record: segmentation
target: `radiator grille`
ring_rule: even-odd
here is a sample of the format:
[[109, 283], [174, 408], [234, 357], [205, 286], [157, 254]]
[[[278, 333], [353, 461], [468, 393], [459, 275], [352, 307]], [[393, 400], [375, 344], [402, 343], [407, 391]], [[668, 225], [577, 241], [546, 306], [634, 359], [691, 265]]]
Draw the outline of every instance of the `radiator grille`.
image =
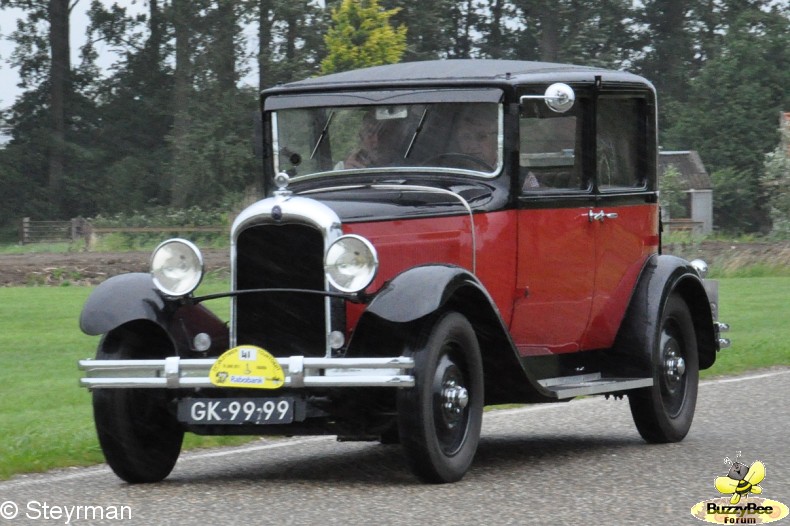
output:
[[[236, 286], [238, 290], [265, 288], [290, 288], [314, 290], [324, 290], [323, 254], [324, 250], [323, 237], [319, 230], [307, 226], [306, 225], [264, 225], [247, 228], [238, 236], [236, 248]], [[262, 347], [276, 356], [302, 355], [307, 356], [323, 356], [325, 352], [326, 317], [324, 296], [293, 293], [261, 293], [242, 295], [236, 298], [236, 326], [237, 344], [250, 344]]]

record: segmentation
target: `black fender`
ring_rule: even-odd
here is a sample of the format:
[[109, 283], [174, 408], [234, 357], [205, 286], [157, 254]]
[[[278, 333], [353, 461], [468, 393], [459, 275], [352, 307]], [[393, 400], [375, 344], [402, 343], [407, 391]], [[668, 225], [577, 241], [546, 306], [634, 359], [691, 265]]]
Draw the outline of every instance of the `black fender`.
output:
[[652, 255], [646, 262], [641, 272], [606, 366], [608, 373], [620, 376], [651, 376], [654, 365], [652, 361], [652, 351], [658, 337], [660, 319], [669, 296], [676, 292], [681, 296], [688, 306], [692, 316], [697, 340], [700, 370], [708, 368], [715, 362], [717, 347], [713, 316], [702, 278], [686, 260], [670, 255]]
[[228, 327], [215, 315], [203, 306], [165, 298], [157, 289], [148, 273], [129, 273], [112, 277], [97, 286], [85, 302], [80, 317], [80, 329], [88, 335], [106, 335], [123, 327], [126, 332], [151, 332], [152, 326], [161, 329], [160, 333], [168, 339], [177, 354], [182, 355], [193, 348], [192, 342], [194, 335], [200, 332], [208, 333], [212, 340], [209, 355], [228, 349]]
[[[166, 328], [169, 315], [165, 314], [169, 305], [157, 290], [150, 275], [145, 273], [130, 273], [115, 276], [101, 283], [91, 294], [84, 305], [80, 318], [80, 327], [83, 332], [89, 335], [100, 335], [131, 321], [140, 320], [148, 320]], [[169, 306], [171, 311], [175, 310], [174, 306]]]
[[512, 339], [495, 303], [481, 282], [470, 272], [460, 267], [448, 265], [425, 265], [406, 270], [388, 282], [380, 289], [362, 314], [349, 342], [348, 356], [362, 356], [366, 355], [395, 356], [420, 352], [414, 345], [441, 313], [451, 310], [463, 314], [474, 327], [482, 352], [485, 380], [486, 404], [510, 402], [542, 402], [556, 399], [551, 393], [538, 384], [536, 379], [523, 367]]

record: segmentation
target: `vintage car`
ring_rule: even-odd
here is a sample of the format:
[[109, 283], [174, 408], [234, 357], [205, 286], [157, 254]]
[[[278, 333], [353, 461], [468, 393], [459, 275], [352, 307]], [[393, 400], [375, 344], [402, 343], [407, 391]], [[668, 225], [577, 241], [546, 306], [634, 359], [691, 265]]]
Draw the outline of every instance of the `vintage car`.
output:
[[[438, 483], [457, 481], [467, 473], [479, 443], [484, 405], [559, 402], [590, 395], [627, 396], [638, 433], [648, 442], [682, 441], [693, 420], [700, 370], [711, 367], [728, 340], [719, 336], [728, 326], [717, 321], [717, 286], [705, 277], [707, 266], [662, 253], [657, 176], [656, 92], [648, 80], [626, 72], [551, 63], [487, 60], [441, 60], [382, 66], [308, 79], [265, 90], [262, 94], [263, 198], [237, 215], [230, 231], [231, 290], [220, 294], [194, 295], [204, 273], [200, 249], [185, 239], [167, 239], [152, 254], [151, 272], [116, 276], [97, 287], [83, 307], [80, 323], [84, 333], [102, 336], [95, 359], [81, 361], [82, 385], [91, 390], [99, 441], [111, 469], [128, 483], [163, 480], [176, 464], [185, 431], [206, 435], [336, 435], [339, 440], [374, 440], [401, 445], [407, 463], [421, 480]], [[207, 309], [206, 300], [230, 297], [229, 322]]]

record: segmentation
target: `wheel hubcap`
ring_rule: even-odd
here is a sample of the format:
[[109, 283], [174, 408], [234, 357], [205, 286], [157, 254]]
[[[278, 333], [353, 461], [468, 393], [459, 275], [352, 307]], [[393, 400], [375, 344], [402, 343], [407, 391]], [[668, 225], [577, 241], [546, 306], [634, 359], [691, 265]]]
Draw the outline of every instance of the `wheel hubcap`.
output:
[[442, 391], [443, 407], [445, 410], [453, 414], [457, 415], [461, 414], [464, 408], [468, 405], [469, 397], [467, 389], [461, 385], [457, 385], [455, 380], [450, 380], [446, 382]]
[[663, 370], [661, 385], [661, 395], [664, 408], [667, 414], [674, 419], [680, 412], [684, 404], [686, 391], [687, 367], [684, 355], [684, 345], [682, 339], [678, 337], [678, 331], [674, 323], [668, 323], [664, 328], [661, 335], [662, 358], [660, 363]]
[[669, 384], [674, 384], [680, 381], [685, 373], [686, 367], [685, 361], [682, 356], [679, 355], [677, 349], [671, 349], [666, 353], [664, 365], [664, 373]]
[[438, 363], [434, 378], [433, 386], [434, 423], [438, 441], [445, 454], [452, 455], [456, 453], [463, 443], [467, 432], [470, 397], [462, 370], [449, 354], [445, 354]]

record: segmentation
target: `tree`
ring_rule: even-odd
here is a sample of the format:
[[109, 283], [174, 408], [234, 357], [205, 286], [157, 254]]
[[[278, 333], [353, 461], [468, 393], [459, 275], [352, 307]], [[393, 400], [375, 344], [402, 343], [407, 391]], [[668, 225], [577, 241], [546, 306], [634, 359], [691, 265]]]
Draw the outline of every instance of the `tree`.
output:
[[[790, 82], [790, 32], [786, 31], [790, 20], [787, 13], [775, 10], [769, 13], [750, 11], [740, 16], [723, 41], [723, 47], [717, 57], [708, 61], [689, 85], [687, 102], [670, 104], [668, 114], [673, 116], [664, 134], [663, 145], [671, 149], [696, 148], [714, 175], [719, 174], [716, 191], [731, 195], [718, 201], [721, 207], [730, 201], [730, 206], [717, 212], [725, 220], [716, 222], [723, 227], [729, 225], [731, 230], [753, 231], [767, 228], [767, 221], [759, 184], [765, 154], [773, 149], [777, 141], [776, 116], [782, 108], [790, 107], [790, 92], [786, 89]], [[731, 184], [738, 188], [726, 188]]]
[[633, 33], [633, 8], [628, 0], [609, 0], [602, 2], [590, 0], [513, 0], [518, 28], [511, 40], [513, 47], [512, 56], [523, 59], [584, 64], [619, 68], [630, 55], [635, 44]]
[[187, 203], [191, 177], [186, 167], [190, 160], [189, 147], [187, 141], [187, 135], [191, 125], [190, 104], [193, 93], [193, 43], [192, 28], [197, 25], [194, 21], [195, 13], [189, 0], [173, 0], [171, 8], [171, 18], [174, 29], [175, 39], [175, 62], [173, 104], [174, 126], [170, 138], [173, 151], [173, 160], [171, 172], [171, 203], [177, 207], [184, 207]]
[[692, 21], [690, 17], [692, 2], [669, 0], [652, 0], [645, 2], [645, 7], [638, 16], [638, 20], [646, 28], [642, 36], [646, 50], [643, 57], [637, 61], [637, 67], [642, 74], [653, 82], [662, 100], [685, 101], [692, 72], [691, 68], [695, 51], [690, 32]]
[[67, 92], [70, 88], [71, 76], [69, 29], [69, 17], [70, 11], [69, 0], [49, 0], [48, 12], [50, 25], [49, 32], [49, 43], [51, 58], [49, 86], [50, 98], [50, 111], [52, 122], [51, 132], [52, 136], [49, 157], [49, 188], [51, 202], [56, 213], [62, 209], [62, 204], [66, 133], [66, 104]]
[[169, 160], [169, 150], [165, 140], [172, 128], [173, 72], [167, 62], [169, 29], [162, 3], [156, 0], [148, 0], [148, 15], [132, 16], [126, 9], [115, 4], [108, 8], [100, 2], [94, 0], [89, 11], [90, 22], [86, 46], [92, 46], [101, 41], [120, 57], [111, 69], [114, 73], [97, 83], [95, 98], [101, 102], [96, 111], [99, 122], [90, 140], [95, 147], [94, 163], [87, 171], [95, 188], [93, 210], [82, 210], [81, 215], [128, 213], [150, 206], [167, 203], [170, 195], [166, 167]]
[[75, 215], [77, 211], [90, 206], [92, 198], [85, 190], [91, 183], [86, 170], [94, 153], [91, 134], [97, 123], [95, 93], [92, 89], [95, 85], [97, 70], [93, 63], [95, 56], [90, 49], [81, 49], [81, 64], [72, 66], [69, 39], [69, 14], [78, 1], [67, 2], [60, 0], [0, 0], [0, 6], [22, 8], [24, 16], [17, 21], [17, 28], [9, 38], [16, 44], [12, 57], [12, 64], [18, 68], [21, 80], [19, 86], [26, 90], [17, 99], [5, 116], [12, 138], [6, 152], [34, 188], [34, 194], [41, 197], [43, 204], [36, 209], [36, 217], [59, 218]]
[[259, 79], [259, 88], [262, 89], [316, 74], [319, 68], [320, 57], [324, 54], [323, 36], [326, 24], [325, 10], [312, 0], [250, 0], [253, 5], [248, 11], [252, 16], [257, 17], [259, 41], [258, 61]]
[[406, 48], [402, 58], [406, 61], [428, 60], [447, 57], [453, 47], [455, 22], [449, 14], [452, 10], [455, 3], [453, 0], [382, 0], [382, 5], [394, 13], [390, 20], [394, 25], [407, 27], [406, 40]]
[[395, 63], [400, 60], [406, 48], [406, 27], [402, 25], [394, 28], [390, 24], [390, 18], [397, 13], [397, 9], [385, 10], [379, 6], [378, 0], [343, 0], [340, 6], [332, 11], [333, 24], [327, 32], [325, 38], [328, 54], [321, 63], [321, 71], [325, 74], [363, 67]]
[[784, 119], [780, 131], [782, 139], [776, 149], [766, 155], [764, 166], [764, 174], [761, 179], [761, 184], [768, 201], [768, 213], [772, 222], [771, 233], [776, 236], [785, 239], [790, 238], [790, 125], [784, 123]]
[[[70, 5], [68, 0], [1, 0], [0, 7], [13, 7], [25, 10], [28, 19], [19, 21], [17, 29], [11, 37], [18, 44], [14, 54], [15, 63], [19, 66], [23, 84], [37, 84], [37, 89], [46, 89], [48, 95], [49, 135], [47, 143], [47, 186], [49, 201], [49, 214], [56, 216], [64, 211], [64, 168], [67, 152], [67, 122], [70, 116], [69, 103], [73, 100], [72, 91], [69, 32], [69, 17], [71, 10], [78, 1]], [[40, 20], [47, 22], [46, 37], [42, 34], [39, 25]]]
[[198, 2], [183, 0], [173, 0], [171, 18], [174, 28], [176, 52], [176, 67], [174, 75], [174, 127], [168, 139], [172, 149], [172, 159], [169, 166], [171, 177], [171, 203], [178, 208], [194, 205], [215, 205], [221, 202], [226, 194], [241, 191], [253, 181], [258, 170], [251, 143], [254, 122], [252, 116], [257, 105], [256, 89], [238, 90], [237, 65], [242, 40], [240, 22], [242, 13], [240, 4], [226, 0], [202, 0]]
[[680, 180], [680, 172], [674, 165], [670, 165], [661, 176], [659, 183], [660, 187], [660, 204], [663, 210], [666, 210], [670, 218], [679, 218], [688, 217], [688, 212], [686, 204], [687, 200], [683, 185]]
[[485, 42], [481, 43], [481, 51], [483, 55], [496, 59], [506, 57], [506, 37], [507, 31], [504, 21], [512, 7], [504, 0], [491, 0], [489, 5], [490, 13], [490, 19], [482, 23], [485, 27], [488, 38]]

